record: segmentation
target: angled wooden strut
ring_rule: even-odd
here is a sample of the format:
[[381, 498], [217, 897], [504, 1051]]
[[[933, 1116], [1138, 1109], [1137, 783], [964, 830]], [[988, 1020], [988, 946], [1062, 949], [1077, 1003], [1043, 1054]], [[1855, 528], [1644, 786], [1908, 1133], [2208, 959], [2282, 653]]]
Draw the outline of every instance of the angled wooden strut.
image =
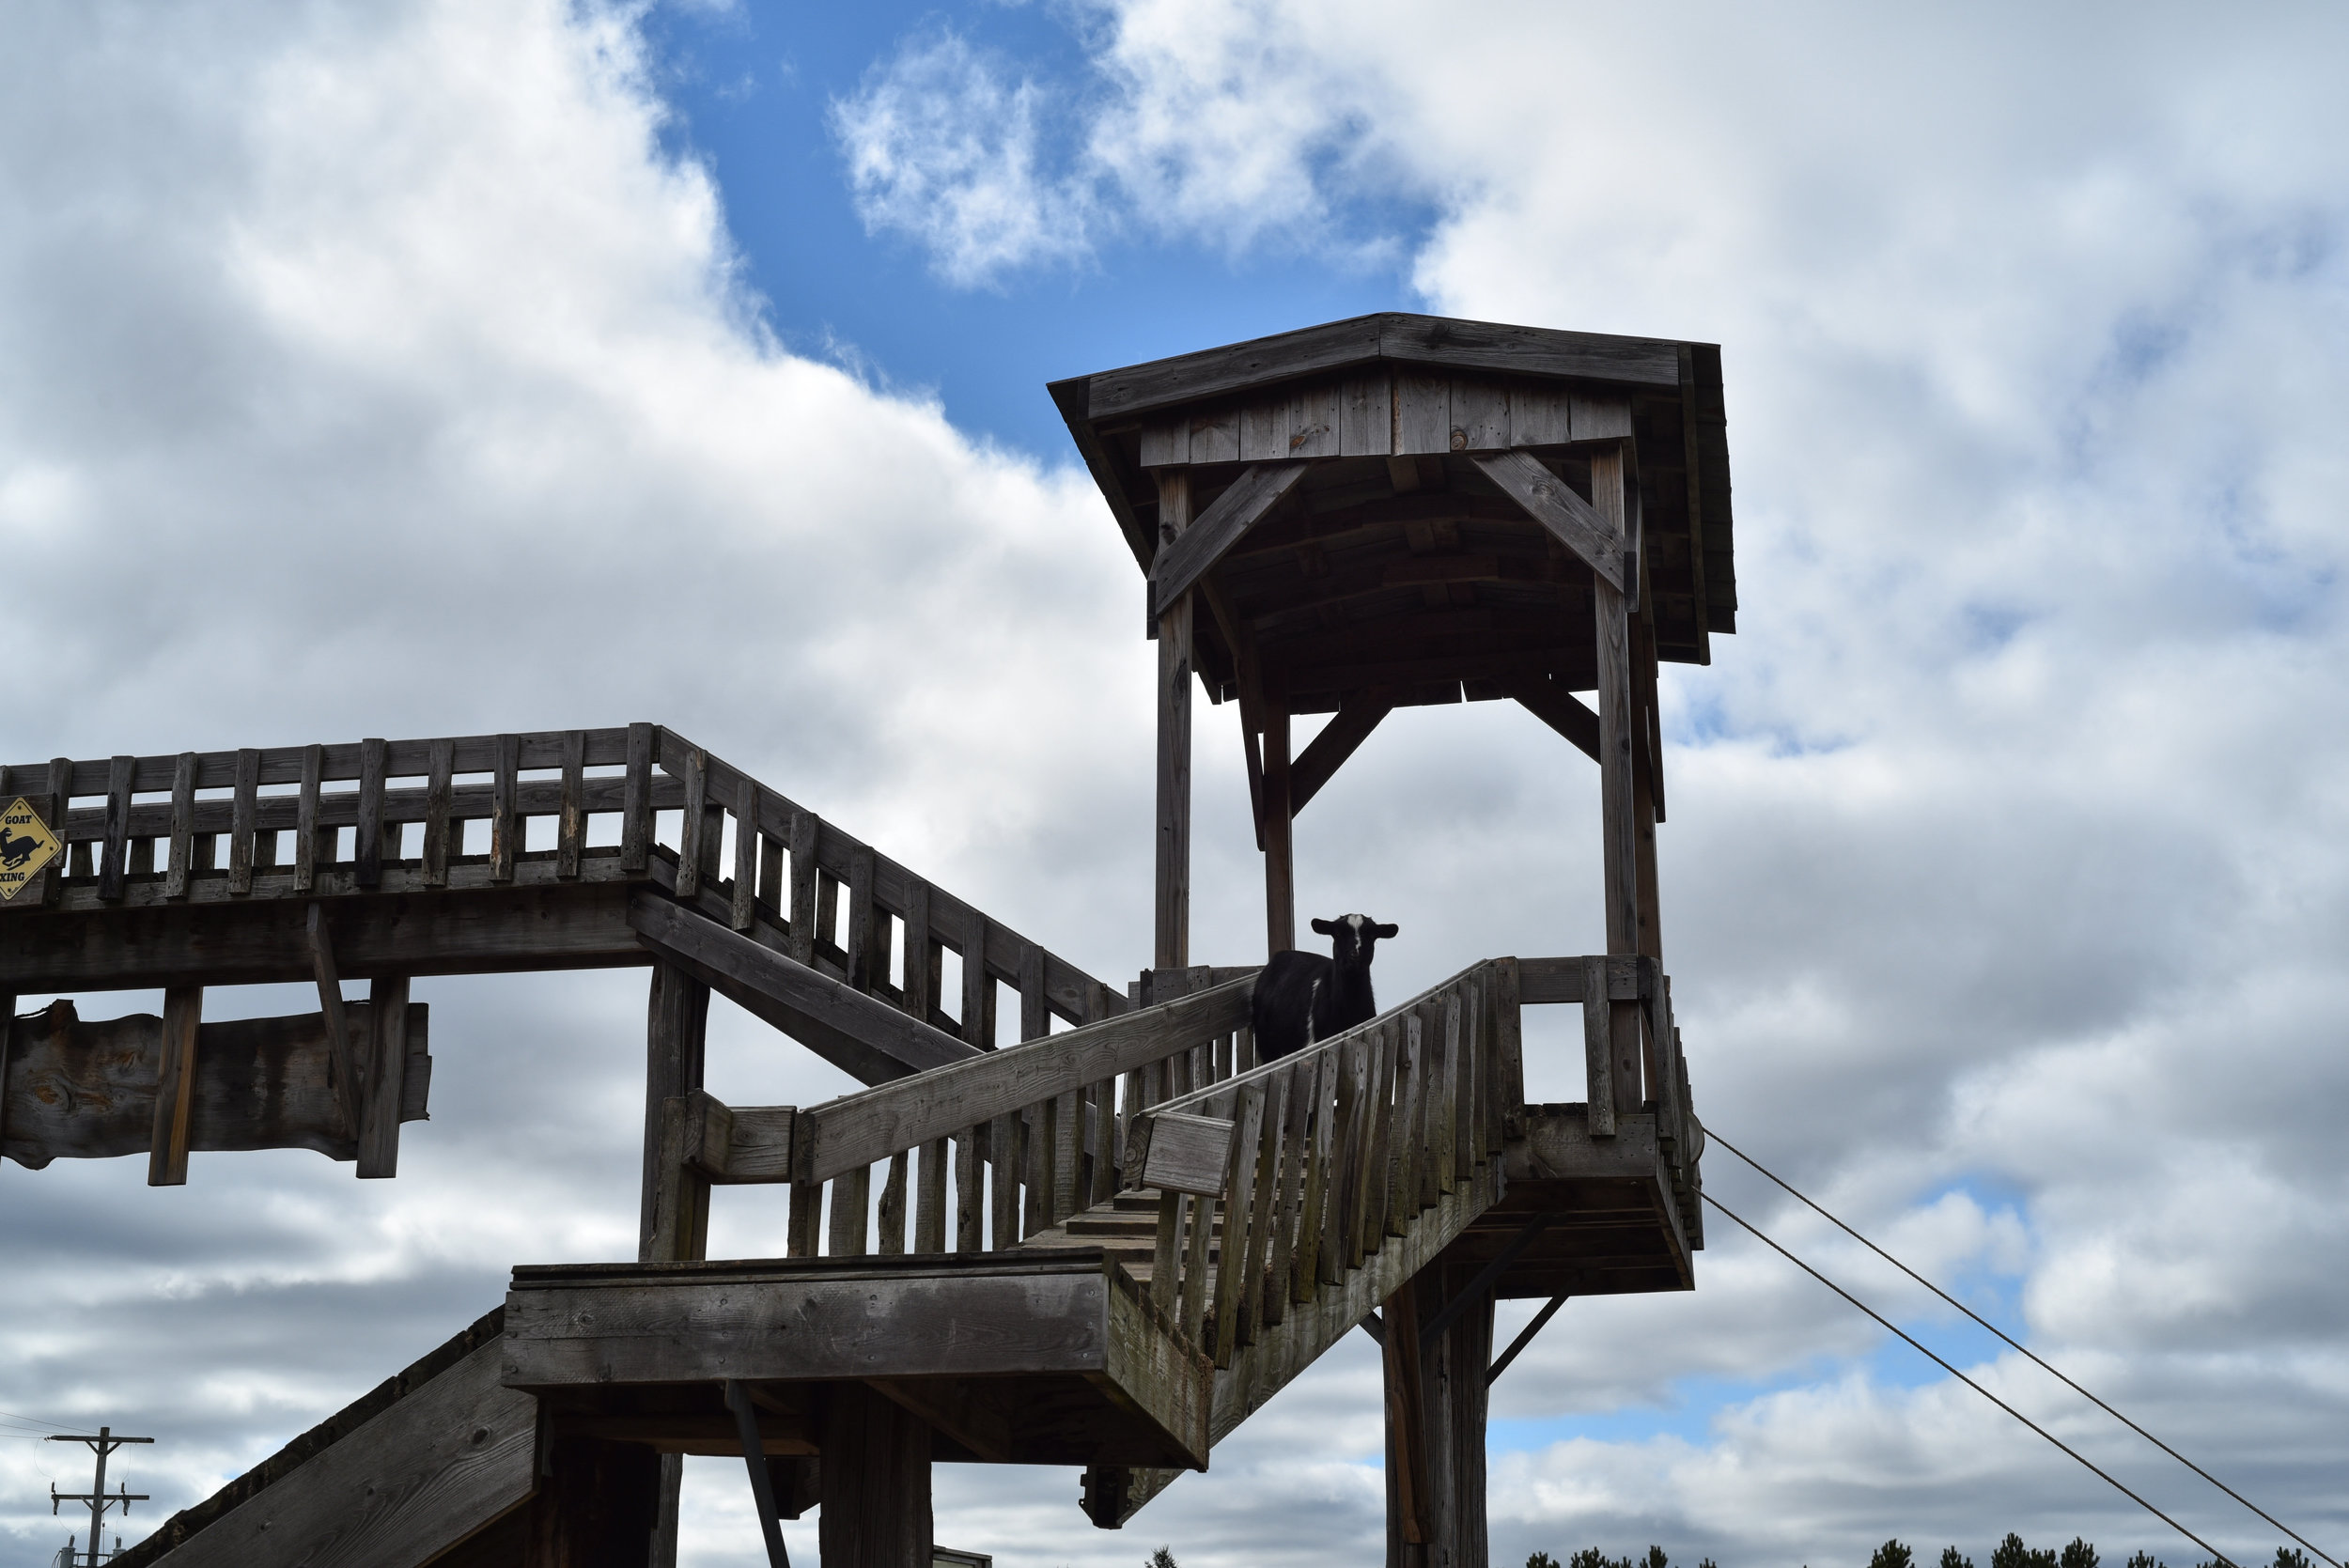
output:
[[657, 895], [639, 893], [629, 901], [628, 920], [645, 946], [759, 1017], [788, 1033], [865, 1084], [876, 1084], [983, 1054], [976, 1048], [754, 940]]
[[321, 905], [314, 902], [307, 908], [306, 926], [315, 977], [326, 1027], [330, 1055], [334, 1070], [335, 1101], [346, 1136], [358, 1137], [363, 1111], [363, 1094], [349, 1040], [343, 999], [331, 938]]
[[1150, 571], [1152, 616], [1166, 613], [1209, 569], [1294, 489], [1308, 465], [1302, 461], [1256, 463], [1244, 472], [1209, 507], [1160, 551]]
[[1480, 470], [1595, 573], [1620, 594], [1633, 579], [1626, 559], [1626, 536], [1538, 460], [1526, 452], [1514, 450], [1471, 458]]

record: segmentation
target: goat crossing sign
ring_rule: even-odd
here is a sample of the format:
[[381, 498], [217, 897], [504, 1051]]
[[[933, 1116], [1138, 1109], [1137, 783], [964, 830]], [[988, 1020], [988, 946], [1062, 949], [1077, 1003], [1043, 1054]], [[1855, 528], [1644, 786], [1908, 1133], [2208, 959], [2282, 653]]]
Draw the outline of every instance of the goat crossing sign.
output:
[[19, 797], [0, 814], [0, 901], [11, 901], [63, 850], [61, 842], [26, 800]]

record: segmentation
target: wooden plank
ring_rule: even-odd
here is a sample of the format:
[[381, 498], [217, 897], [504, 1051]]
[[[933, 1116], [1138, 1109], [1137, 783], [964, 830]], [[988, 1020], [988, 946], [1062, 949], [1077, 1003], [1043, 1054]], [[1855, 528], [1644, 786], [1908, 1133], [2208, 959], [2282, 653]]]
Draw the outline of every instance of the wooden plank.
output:
[[431, 743], [428, 764], [427, 819], [423, 849], [422, 879], [428, 887], [446, 887], [451, 857], [461, 853], [460, 826], [453, 817], [455, 749], [453, 740], [438, 740]]
[[1283, 459], [1288, 456], [1287, 447], [1289, 404], [1284, 395], [1272, 394], [1256, 396], [1242, 403], [1239, 410], [1238, 455], [1241, 461], [1257, 462]]
[[1158, 1219], [1155, 1232], [1150, 1290], [1161, 1312], [1179, 1322], [1180, 1299], [1180, 1271], [1187, 1210], [1204, 1201], [1190, 1194], [1168, 1188], [1159, 1190]]
[[1139, 433], [1137, 465], [1145, 470], [1190, 461], [1188, 420], [1179, 414], [1144, 421]]
[[[1161, 550], [1151, 568], [1151, 614], [1162, 615], [1294, 490], [1309, 466], [1301, 461], [1259, 461], [1245, 471], [1193, 521], [1178, 529]], [[1188, 503], [1188, 475], [1183, 475], [1185, 496]]]
[[1002, 1251], [1016, 1246], [1019, 1240], [1019, 1147], [1020, 1126], [1016, 1110], [998, 1116], [987, 1125], [989, 1174], [989, 1250]]
[[1143, 1185], [1165, 1190], [1219, 1198], [1224, 1192], [1236, 1126], [1229, 1119], [1174, 1113], [1152, 1115], [1148, 1120], [1148, 1153], [1143, 1173]]
[[1613, 440], [1629, 441], [1635, 436], [1629, 397], [1619, 392], [1577, 389], [1569, 397], [1570, 438], [1577, 442]]
[[955, 1250], [958, 1253], [974, 1253], [984, 1250], [982, 1218], [984, 1213], [983, 1171], [979, 1144], [983, 1129], [977, 1125], [958, 1130], [954, 1136], [956, 1208]]
[[891, 1568], [933, 1562], [934, 1536], [931, 1499], [931, 1428], [910, 1409], [863, 1385], [850, 1383], [832, 1389], [823, 1405], [818, 1442], [830, 1461], [819, 1466], [822, 1504], [818, 1515], [818, 1559], [832, 1568]]
[[1423, 1008], [1414, 1007], [1396, 1022], [1396, 1087], [1387, 1173], [1388, 1189], [1385, 1203], [1391, 1234], [1400, 1234], [1400, 1227], [1415, 1218], [1420, 1208], [1420, 1157], [1423, 1147], [1427, 1039]]
[[1367, 317], [1100, 373], [1083, 380], [1085, 417], [1096, 422], [1231, 393], [1299, 375], [1340, 371], [1372, 363], [1377, 359], [1383, 317]]
[[[1192, 599], [1189, 595], [1171, 596], [1157, 621], [1159, 654], [1157, 703], [1154, 892], [1154, 965], [1164, 967], [1189, 964], [1191, 777]], [[1190, 519], [1190, 489], [1188, 471], [1169, 470], [1159, 474], [1161, 551], [1177, 543]]]
[[278, 1476], [257, 1493], [194, 1532], [165, 1558], [173, 1568], [410, 1568], [431, 1560], [529, 1499], [537, 1484], [537, 1401], [499, 1384], [503, 1344], [495, 1336], [456, 1363], [407, 1392], [363, 1424]]
[[[1514, 450], [1472, 457], [1476, 467], [1597, 577], [1620, 596], [1632, 580], [1633, 566], [1626, 560], [1627, 538], [1620, 496], [1610, 502], [1587, 503], [1551, 471], [1529, 453]], [[1622, 455], [1594, 454], [1594, 489], [1598, 489], [1597, 464], [1611, 459], [1619, 489]]]
[[874, 902], [874, 852], [861, 845], [851, 851], [849, 875], [847, 884], [847, 968], [849, 985], [859, 991], [871, 993], [877, 979], [885, 980], [885, 975], [876, 966], [876, 924], [879, 916]]
[[1520, 960], [1505, 957], [1495, 961], [1491, 994], [1493, 1021], [1488, 1042], [1495, 1060], [1493, 1071], [1503, 1137], [1510, 1139], [1523, 1137], [1525, 1094], [1522, 1056], [1521, 1009], [1522, 976]]
[[1517, 676], [1504, 682], [1505, 689], [1523, 706], [1595, 761], [1602, 760], [1599, 717], [1562, 686], [1537, 676]]
[[[71, 807], [73, 765], [70, 758], [52, 758], [47, 770], [50, 792], [45, 805], [36, 807], [63, 843]], [[53, 908], [61, 902], [64, 882], [70, 872], [70, 856], [62, 850], [43, 873], [39, 899], [42, 906]], [[39, 987], [21, 985], [18, 995]]]
[[361, 741], [361, 768], [357, 823], [354, 834], [354, 884], [362, 890], [372, 891], [382, 885], [383, 798], [385, 780], [385, 740], [377, 737]]
[[319, 823], [322, 746], [315, 743], [303, 747], [303, 770], [299, 790], [294, 848], [295, 857], [293, 887], [298, 893], [314, 891], [321, 829]]
[[1187, 1202], [1188, 1223], [1180, 1269], [1181, 1282], [1174, 1312], [1179, 1334], [1204, 1348], [1207, 1341], [1206, 1289], [1208, 1280], [1210, 1246], [1218, 1204], [1209, 1198], [1191, 1196]]
[[877, 1000], [659, 896], [638, 893], [629, 904], [628, 922], [647, 948], [696, 976], [748, 1011], [786, 1032], [864, 1083], [878, 1083], [968, 1059], [974, 1049]]
[[369, 1012], [365, 1037], [368, 1042], [367, 1080], [360, 1099], [355, 1175], [362, 1179], [388, 1179], [397, 1175], [400, 1123], [405, 1103], [406, 1042], [410, 983], [404, 975], [376, 978], [370, 985]]
[[918, 1253], [942, 1253], [946, 1249], [948, 1140], [941, 1137], [922, 1143], [912, 1250]]
[[314, 977], [319, 993], [332, 1064], [334, 1090], [338, 1117], [347, 1136], [355, 1136], [361, 1125], [365, 1093], [353, 1059], [331, 934], [321, 906], [313, 902], [307, 909], [306, 924]]
[[1047, 1036], [988, 1055], [971, 1053], [911, 1082], [893, 1083], [803, 1111], [810, 1172], [815, 1180], [1022, 1109], [1105, 1077], [1135, 1069], [1245, 1020], [1253, 984], [1252, 975], [1169, 1002]]
[[843, 1173], [832, 1183], [831, 1219], [825, 1254], [834, 1257], [863, 1256], [868, 1251], [868, 1224], [871, 1197], [870, 1166], [863, 1166]]
[[194, 792], [196, 753], [184, 752], [176, 759], [172, 788], [170, 847], [164, 893], [167, 899], [186, 896], [194, 856]]
[[796, 1180], [791, 1186], [786, 1234], [788, 1255], [793, 1258], [814, 1257], [818, 1254], [822, 1215], [823, 1188], [821, 1184]]
[[566, 879], [578, 877], [587, 827], [585, 800], [585, 732], [576, 730], [565, 732], [561, 779], [562, 803], [558, 820], [557, 851], [557, 877]]
[[790, 831], [790, 955], [801, 963], [813, 966], [818, 939], [817, 886], [819, 879], [818, 850], [820, 821], [813, 812], [797, 809], [792, 815]]
[[680, 899], [693, 899], [701, 890], [708, 825], [708, 757], [702, 749], [688, 746], [675, 759], [663, 753], [662, 766], [679, 777], [684, 792], [678, 845], [676, 893]]
[[234, 786], [234, 810], [229, 854], [229, 891], [236, 895], [252, 892], [259, 774], [259, 753], [249, 748], [237, 753], [237, 769]]
[[1346, 457], [1385, 456], [1392, 450], [1391, 383], [1388, 373], [1381, 367], [1346, 377], [1341, 389], [1338, 431], [1338, 454]]
[[1509, 444], [1523, 448], [1563, 444], [1571, 440], [1568, 393], [1556, 383], [1517, 382], [1510, 387]]
[[986, 970], [987, 917], [974, 908], [966, 910], [961, 951], [961, 1036], [966, 1043], [984, 1052], [996, 1049], [993, 1017], [993, 982]]
[[1283, 1136], [1291, 1075], [1283, 1072], [1264, 1079], [1251, 1091], [1260, 1105], [1258, 1135], [1253, 1151], [1252, 1194], [1244, 1215], [1245, 1235], [1239, 1242], [1227, 1241], [1224, 1256], [1227, 1268], [1237, 1260], [1240, 1287], [1235, 1345], [1252, 1342], [1265, 1319], [1266, 1272], [1271, 1259], [1273, 1232], [1281, 1217], [1280, 1181]]
[[891, 1157], [877, 1214], [878, 1233], [877, 1251], [882, 1255], [900, 1255], [906, 1251], [909, 1151], [901, 1151]]
[[[1595, 609], [1601, 749], [1602, 877], [1608, 949], [1610, 955], [1634, 955], [1640, 951], [1640, 919], [1633, 746], [1638, 715], [1634, 697], [1628, 603], [1616, 585], [1601, 582], [1595, 587]], [[1636, 1003], [1612, 1005], [1610, 1062], [1615, 1111], [1619, 1114], [1640, 1108], [1640, 1021]], [[1591, 458], [1594, 506], [1605, 526], [1619, 536], [1628, 533], [1626, 455], [1619, 446], [1594, 452]]]
[[1451, 381], [1445, 374], [1405, 370], [1394, 375], [1393, 451], [1397, 455], [1449, 452], [1452, 448]]
[[1235, 1120], [1237, 1127], [1228, 1157], [1219, 1265], [1217, 1272], [1210, 1348], [1219, 1367], [1229, 1365], [1239, 1345], [1239, 1317], [1248, 1281], [1245, 1261], [1251, 1247], [1250, 1226], [1254, 1216], [1260, 1146], [1267, 1110], [1264, 1085], [1253, 1083], [1238, 1091]]
[[1603, 1138], [1613, 1137], [1616, 1131], [1615, 1098], [1612, 1065], [1611, 1007], [1606, 997], [1606, 959], [1601, 955], [1581, 959], [1585, 973], [1581, 989], [1586, 1059], [1586, 1094], [1592, 1136]]
[[1488, 378], [1455, 376], [1452, 382], [1452, 449], [1477, 452], [1504, 450], [1511, 446], [1510, 391], [1505, 384]]
[[524, 827], [518, 798], [520, 760], [520, 737], [509, 735], [498, 736], [492, 779], [492, 809], [490, 851], [492, 880], [511, 881], [521, 850]]
[[652, 776], [654, 742], [652, 724], [638, 722], [628, 727], [620, 862], [624, 871], [642, 871], [648, 865], [653, 838]]
[[1227, 405], [1217, 409], [1193, 411], [1190, 417], [1189, 460], [1194, 464], [1228, 463], [1239, 461], [1239, 413], [1236, 407]]
[[1340, 454], [1339, 426], [1342, 418], [1342, 383], [1335, 380], [1321, 380], [1299, 384], [1289, 395], [1288, 433], [1283, 456], [1300, 459], [1333, 458]]
[[1324, 1236], [1327, 1230], [1332, 1127], [1344, 1110], [1336, 1088], [1344, 1063], [1336, 1052], [1314, 1052], [1306, 1072], [1308, 1116], [1300, 1150], [1299, 1193], [1295, 1252], [1290, 1277], [1292, 1301], [1300, 1305], [1311, 1300], [1321, 1281]]
[[934, 959], [935, 949], [930, 931], [930, 890], [927, 882], [910, 877], [903, 909], [904, 979], [902, 989], [905, 1012], [916, 1018], [928, 1022], [936, 1003], [937, 968]]
[[[191, 1125], [197, 1078], [196, 1055], [202, 995], [201, 987], [184, 986], [166, 990], [162, 1019], [159, 1071], [148, 1181], [149, 1186], [179, 1186], [186, 1184]], [[5, 1075], [5, 1052], [0, 1052], [0, 1075]]]
[[1290, 769], [1289, 789], [1292, 814], [1300, 812], [1392, 709], [1387, 693], [1371, 688], [1350, 693], [1339, 709], [1310, 742]]
[[760, 815], [760, 790], [755, 781], [746, 774], [737, 774], [732, 800], [735, 821], [735, 850], [731, 884], [730, 924], [739, 933], [751, 930], [755, 921], [758, 886], [758, 854], [763, 827]]
[[133, 757], [117, 755], [110, 761], [104, 816], [104, 838], [100, 868], [99, 897], [106, 902], [118, 901], [123, 895], [127, 867]]

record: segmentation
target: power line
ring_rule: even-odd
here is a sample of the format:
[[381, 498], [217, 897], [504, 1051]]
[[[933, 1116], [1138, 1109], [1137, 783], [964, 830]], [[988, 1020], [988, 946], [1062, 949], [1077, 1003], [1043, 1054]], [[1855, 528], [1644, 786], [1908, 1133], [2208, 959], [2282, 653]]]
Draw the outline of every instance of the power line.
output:
[[1703, 1199], [1741, 1227], [1974, 1390], [2208, 1553], [2221, 1568], [2238, 1568], [2225, 1555], [2038, 1424], [1981, 1385], [1902, 1329], [1706, 1193]]
[[1761, 1174], [2041, 1368], [2155, 1446], [2335, 1568], [2341, 1568], [2341, 1562], [2075, 1381], [1950, 1294], [1906, 1265], [1709, 1128], [1705, 1128], [1709, 1141], [1718, 1142]]

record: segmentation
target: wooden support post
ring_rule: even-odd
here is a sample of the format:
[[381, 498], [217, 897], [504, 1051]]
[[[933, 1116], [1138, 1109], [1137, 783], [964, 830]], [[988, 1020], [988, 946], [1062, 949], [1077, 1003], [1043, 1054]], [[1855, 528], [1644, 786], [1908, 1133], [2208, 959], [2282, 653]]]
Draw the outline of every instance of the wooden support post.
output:
[[[667, 1102], [703, 1088], [709, 987], [671, 964], [653, 965], [648, 999], [646, 1110], [640, 1218], [639, 1262], [694, 1261], [706, 1252], [709, 1188], [707, 1180], [681, 1168], [668, 1169]], [[636, 1559], [653, 1568], [675, 1568], [681, 1455], [660, 1455], [650, 1556]]]
[[[1193, 597], [1187, 592], [1159, 615], [1157, 628], [1159, 650], [1154, 964], [1158, 967], [1188, 966], [1189, 883], [1190, 859], [1191, 687], [1193, 676]], [[1160, 551], [1178, 539], [1190, 521], [1191, 497], [1189, 470], [1175, 467], [1159, 472]]]
[[365, 1092], [350, 1045], [347, 1020], [331, 936], [320, 904], [311, 903], [306, 913], [306, 927], [315, 981], [324, 1019], [337, 1110], [345, 1133], [357, 1137], [365, 1115]]
[[[203, 992], [201, 986], [179, 986], [166, 989], [163, 1006], [161, 1058], [148, 1181], [151, 1187], [186, 1185], [190, 1127], [196, 1075], [195, 1054]], [[0, 1048], [0, 1074], [5, 1074], [6, 1051]], [[0, 1029], [6, 1029], [6, 1020], [0, 1017]]]
[[[1494, 1302], [1487, 1289], [1461, 1312], [1433, 1344], [1420, 1351], [1415, 1322], [1434, 1319], [1467, 1284], [1472, 1268], [1440, 1264], [1423, 1270], [1389, 1298], [1384, 1345], [1388, 1373], [1388, 1568], [1483, 1568], [1487, 1560], [1486, 1435]], [[1412, 1377], [1398, 1389], [1399, 1344], [1409, 1345]], [[1408, 1441], [1415, 1441], [1416, 1468], [1407, 1471], [1395, 1456]], [[1408, 1304], [1413, 1331], [1400, 1333], [1397, 1308]], [[1407, 1415], [1417, 1418], [1415, 1439], [1398, 1428]], [[1405, 1508], [1404, 1487], [1415, 1483], [1421, 1488]]]
[[636, 1568], [660, 1560], [654, 1544], [660, 1480], [677, 1461], [640, 1444], [560, 1437], [549, 1445], [541, 1482], [531, 1502], [521, 1568]]
[[410, 982], [404, 975], [375, 978], [370, 985], [370, 1059], [364, 1069], [368, 1086], [362, 1097], [355, 1174], [362, 1179], [395, 1177], [397, 1172], [400, 1115], [404, 1102], [407, 1058], [407, 1019]]
[[1290, 715], [1285, 691], [1277, 683], [1268, 682], [1264, 702], [1264, 849], [1267, 889], [1268, 956], [1296, 948]]
[[1419, 1567], [1426, 1559], [1407, 1549], [1423, 1547], [1430, 1538], [1430, 1475], [1423, 1377], [1421, 1364], [1417, 1281], [1407, 1281], [1383, 1303], [1381, 1345], [1385, 1389], [1386, 1474], [1388, 1503], [1389, 1568]]
[[[1639, 717], [1633, 688], [1633, 653], [1627, 598], [1594, 572], [1595, 632], [1601, 751], [1601, 817], [1605, 926], [1610, 955], [1634, 955], [1640, 951], [1640, 890], [1634, 754]], [[1639, 1007], [1636, 1001], [1623, 1001], [1610, 1007], [1614, 1098], [1618, 1112], [1636, 1111], [1641, 1103]], [[1595, 452], [1591, 460], [1594, 508], [1618, 537], [1626, 532], [1625, 452], [1618, 447]]]
[[819, 1428], [820, 1468], [819, 1556], [824, 1568], [931, 1568], [934, 1548], [931, 1489], [931, 1429], [906, 1408], [861, 1383], [839, 1383], [826, 1390]]

